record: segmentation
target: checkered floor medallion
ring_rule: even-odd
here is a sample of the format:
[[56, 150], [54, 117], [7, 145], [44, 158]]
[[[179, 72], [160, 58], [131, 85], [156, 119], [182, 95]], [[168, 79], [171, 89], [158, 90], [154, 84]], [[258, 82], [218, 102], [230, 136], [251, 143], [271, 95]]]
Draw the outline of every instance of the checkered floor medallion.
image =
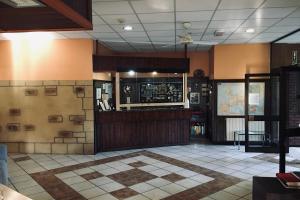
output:
[[[199, 199], [206, 196], [212, 192], [216, 192], [230, 186], [240, 182], [240, 179], [174, 159], [147, 151], [137, 152], [83, 163], [29, 174], [49, 195], [49, 199], [68, 200], [76, 200], [89, 199], [98, 200], [123, 199], [132, 200], [167, 199]], [[30, 162], [31, 158], [27, 156], [15, 158], [15, 162]]]

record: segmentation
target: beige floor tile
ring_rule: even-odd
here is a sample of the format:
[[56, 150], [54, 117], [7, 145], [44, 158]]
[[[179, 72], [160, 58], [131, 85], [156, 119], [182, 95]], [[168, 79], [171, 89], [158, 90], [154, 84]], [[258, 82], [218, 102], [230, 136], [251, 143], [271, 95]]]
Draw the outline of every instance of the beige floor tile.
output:
[[100, 196], [105, 194], [106, 192], [101, 189], [97, 187], [93, 187], [95, 188], [92, 188], [80, 191], [79, 193], [84, 197], [88, 199]]
[[179, 185], [172, 183], [168, 185], [166, 185], [160, 188], [162, 190], [170, 194], [172, 194], [172, 195], [183, 191], [187, 189]]
[[216, 193], [215, 193], [209, 196], [212, 198], [216, 200], [235, 200], [241, 198], [239, 197], [224, 191], [220, 191]]
[[140, 184], [136, 184], [132, 186], [129, 187], [139, 193], [143, 193], [154, 189], [155, 187], [149, 184], [145, 183], [138, 183]]
[[150, 199], [155, 200], [159, 200], [167, 197], [171, 195], [170, 194], [157, 188], [155, 189], [144, 193], [142, 194]]
[[197, 187], [195, 186], [200, 185], [199, 182], [195, 181], [191, 179], [186, 178], [186, 179], [181, 180], [176, 182], [175, 183], [188, 189], [190, 188]]
[[98, 178], [90, 180], [90, 182], [98, 186], [100, 186], [108, 183], [113, 182], [113, 180], [107, 177], [102, 177]]
[[125, 188], [125, 186], [119, 183], [115, 182], [110, 182], [112, 183], [109, 183], [99, 186], [100, 188], [107, 192], [111, 192]]
[[153, 186], [158, 187], [162, 187], [162, 186], [170, 184], [171, 182], [161, 178], [156, 178], [151, 180], [150, 180], [145, 183], [147, 183]]
[[83, 181], [85, 182], [77, 183], [70, 185], [70, 187], [74, 189], [74, 190], [78, 192], [80, 191], [89, 189], [95, 187], [95, 185], [87, 181]]
[[109, 194], [105, 194], [105, 195], [100, 196], [90, 199], [91, 200], [119, 200], [113, 196]]

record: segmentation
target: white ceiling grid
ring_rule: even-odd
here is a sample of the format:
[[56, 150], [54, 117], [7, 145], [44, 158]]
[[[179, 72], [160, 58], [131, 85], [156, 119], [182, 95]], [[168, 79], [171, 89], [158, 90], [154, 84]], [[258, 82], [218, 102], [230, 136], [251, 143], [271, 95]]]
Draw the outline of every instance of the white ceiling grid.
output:
[[[178, 36], [185, 33], [181, 22], [191, 22], [192, 26], [189, 30], [196, 41], [204, 41], [217, 42], [221, 44], [252, 43], [260, 42], [264, 43], [272, 41], [295, 30], [300, 28], [300, 0], [93, 0], [93, 19], [94, 31], [70, 32], [55, 32], [65, 38], [90, 38], [97, 39], [114, 50], [131, 52], [142, 51], [166, 51], [183, 50], [183, 45], [175, 45], [178, 41]], [[189, 45], [189, 50], [205, 50], [210, 48], [210, 46], [194, 45]], [[131, 31], [124, 31], [123, 26], [119, 21], [120, 19], [124, 20], [124, 24], [132, 25], [134, 29]], [[300, 33], [287, 41], [300, 43]], [[224, 30], [225, 34], [220, 37], [213, 36], [216, 30]], [[248, 28], [256, 29], [254, 33], [245, 33]], [[169, 44], [174, 46], [166, 46], [162, 44]]]

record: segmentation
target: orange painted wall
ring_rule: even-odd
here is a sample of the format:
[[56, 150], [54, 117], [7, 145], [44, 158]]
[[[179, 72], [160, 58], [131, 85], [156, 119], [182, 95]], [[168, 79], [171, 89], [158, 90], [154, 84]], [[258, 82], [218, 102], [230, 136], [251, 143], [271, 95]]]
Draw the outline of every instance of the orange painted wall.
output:
[[[201, 51], [197, 52], [190, 52], [189, 51], [188, 56], [190, 59], [190, 71], [189, 76], [193, 76], [193, 74], [194, 70], [198, 69], [202, 69], [205, 73], [206, 77], [207, 76], [209, 75], [209, 52], [207, 51]], [[155, 52], [153, 53], [133, 53], [123, 54], [125, 53], [115, 54], [116, 55], [126, 56], [130, 56], [149, 57], [159, 57], [178, 58], [182, 58], [184, 57], [184, 53], [182, 52], [161, 52], [157, 53]]]
[[246, 73], [268, 73], [270, 70], [270, 44], [244, 44], [238, 45], [217, 45], [214, 47], [213, 70], [213, 79], [243, 79]]
[[0, 80], [92, 80], [92, 62], [93, 44], [92, 40], [84, 39], [76, 40], [54, 40], [34, 42], [26, 41], [0, 41]]

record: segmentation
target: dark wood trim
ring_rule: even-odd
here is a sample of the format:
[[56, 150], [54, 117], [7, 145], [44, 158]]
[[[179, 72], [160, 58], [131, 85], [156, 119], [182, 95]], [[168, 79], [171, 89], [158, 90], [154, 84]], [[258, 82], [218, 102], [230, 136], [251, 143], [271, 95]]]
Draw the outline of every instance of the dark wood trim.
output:
[[93, 27], [92, 22], [88, 20], [77, 12], [75, 11], [62, 1], [44, 0], [39, 0], [43, 3], [49, 7], [53, 9], [64, 16], [80, 26], [87, 29], [92, 29]]
[[190, 62], [189, 58], [172, 58], [150, 57], [136, 57], [114, 56], [103, 56], [93, 55], [93, 72], [104, 72], [111, 71], [124, 72], [128, 72], [129, 70], [133, 70], [137, 72], [151, 72], [156, 71], [162, 73], [185, 73], [189, 72], [190, 66]]

